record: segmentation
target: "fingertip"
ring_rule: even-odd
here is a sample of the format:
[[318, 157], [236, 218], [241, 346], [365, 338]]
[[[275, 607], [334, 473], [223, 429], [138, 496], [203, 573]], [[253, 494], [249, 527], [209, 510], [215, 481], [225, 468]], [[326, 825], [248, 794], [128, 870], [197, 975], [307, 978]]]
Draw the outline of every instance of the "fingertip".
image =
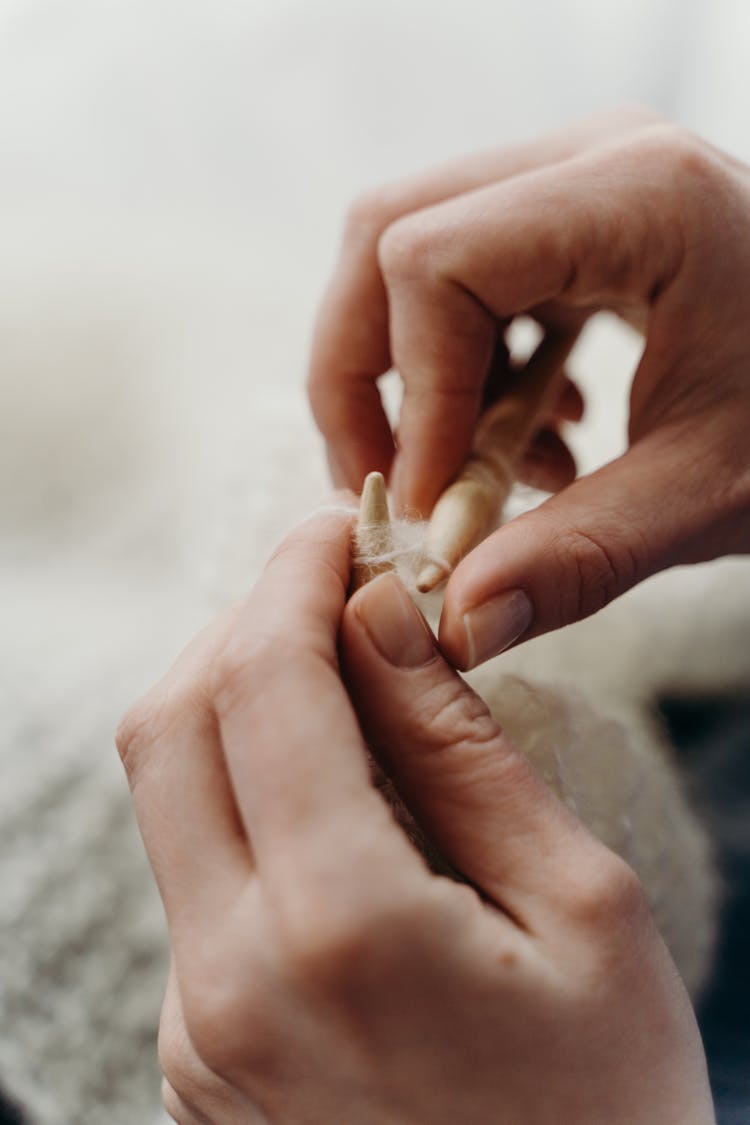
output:
[[397, 451], [393, 462], [389, 484], [396, 512], [403, 518], [415, 520], [425, 520], [429, 518], [440, 493], [440, 486], [436, 486], [435, 479], [425, 481], [411, 463], [411, 458], [405, 453]]
[[560, 420], [577, 423], [581, 421], [585, 413], [585, 400], [580, 388], [566, 375], [553, 415]]
[[364, 482], [369, 473], [375, 471], [380, 472], [388, 480], [393, 460], [393, 452], [373, 443], [369, 447], [359, 446], [353, 450], [339, 445], [334, 448], [330, 443], [327, 447], [326, 454], [331, 481], [335, 490], [349, 490], [357, 495], [361, 493]]
[[517, 470], [518, 479], [528, 486], [552, 493], [559, 492], [576, 478], [577, 468], [575, 460], [568, 446], [557, 432], [551, 429], [542, 429], [534, 437], [525, 451]]
[[359, 490], [368, 472], [376, 470], [388, 475], [394, 455], [394, 439], [377, 383], [377, 374], [355, 373], [338, 365], [326, 371], [325, 378], [321, 377], [308, 386], [313, 417], [326, 443], [326, 454], [331, 477], [335, 486], [344, 486]]
[[442, 652], [447, 662], [458, 671], [466, 672], [472, 669], [471, 654], [469, 650], [468, 639], [463, 621], [462, 615], [450, 612], [444, 604], [439, 623], [438, 634], [438, 641]]
[[409, 458], [405, 453], [396, 455], [389, 483], [395, 509], [400, 516], [410, 521], [426, 521], [430, 519], [436, 504], [445, 490], [458, 474], [469, 453], [468, 448], [458, 461], [449, 468], [434, 461], [427, 462], [427, 469], [424, 461], [417, 462], [413, 455]]

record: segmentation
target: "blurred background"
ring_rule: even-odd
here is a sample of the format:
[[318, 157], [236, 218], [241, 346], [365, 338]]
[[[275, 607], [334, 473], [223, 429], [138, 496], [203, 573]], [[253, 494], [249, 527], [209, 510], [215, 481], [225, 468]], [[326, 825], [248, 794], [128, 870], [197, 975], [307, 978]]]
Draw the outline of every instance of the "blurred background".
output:
[[[0, 693], [0, 1083], [31, 1120], [51, 1125], [148, 1121], [159, 1116], [154, 1030], [164, 970], [163, 929], [112, 745], [112, 731], [126, 704], [158, 676], [215, 606], [245, 588], [276, 535], [325, 489], [325, 471], [301, 390], [315, 307], [335, 257], [345, 208], [359, 191], [459, 154], [547, 131], [578, 115], [625, 102], [646, 103], [744, 159], [750, 159], [750, 7], [745, 0], [380, 0], [127, 0], [0, 0]], [[593, 447], [622, 442], [622, 401], [638, 346], [612, 328], [582, 359]]]

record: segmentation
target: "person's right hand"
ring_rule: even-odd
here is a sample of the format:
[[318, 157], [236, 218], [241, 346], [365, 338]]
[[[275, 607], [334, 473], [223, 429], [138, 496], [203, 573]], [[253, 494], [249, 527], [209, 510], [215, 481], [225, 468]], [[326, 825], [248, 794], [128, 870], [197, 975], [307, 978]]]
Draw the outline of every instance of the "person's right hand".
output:
[[[368, 197], [352, 210], [340, 259], [318, 320], [309, 383], [311, 401], [337, 481], [359, 488], [368, 470], [389, 472], [398, 503], [426, 515], [469, 451], [488, 371], [501, 352], [504, 329], [515, 316], [529, 312], [547, 329], [581, 320], [601, 308], [612, 309], [646, 331], [646, 347], [631, 387], [628, 453], [574, 484], [561, 442], [551, 447], [563, 488], [549, 502], [498, 530], [460, 563], [447, 587], [440, 637], [445, 652], [457, 667], [471, 667], [513, 643], [587, 616], [651, 573], [669, 566], [750, 550], [750, 461], [747, 436], [750, 393], [750, 178], [748, 169], [684, 131], [641, 111], [600, 116], [541, 141], [471, 158]], [[392, 365], [400, 370], [405, 391], [396, 445], [381, 404], [375, 379]]]

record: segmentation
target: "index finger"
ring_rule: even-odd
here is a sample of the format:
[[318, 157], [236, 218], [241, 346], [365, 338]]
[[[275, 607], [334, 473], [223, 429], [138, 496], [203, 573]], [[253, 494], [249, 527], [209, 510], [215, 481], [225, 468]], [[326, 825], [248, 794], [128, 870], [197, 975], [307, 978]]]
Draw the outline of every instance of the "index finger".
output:
[[324, 510], [308, 519], [281, 544], [243, 608], [214, 670], [212, 689], [224, 750], [237, 804], [251, 841], [259, 872], [272, 870], [275, 876], [300, 880], [347, 867], [362, 872], [352, 857], [376, 843], [381, 858], [391, 865], [408, 863], [409, 847], [394, 829], [388, 810], [371, 785], [362, 734], [338, 670], [337, 637], [349, 582], [351, 514]]

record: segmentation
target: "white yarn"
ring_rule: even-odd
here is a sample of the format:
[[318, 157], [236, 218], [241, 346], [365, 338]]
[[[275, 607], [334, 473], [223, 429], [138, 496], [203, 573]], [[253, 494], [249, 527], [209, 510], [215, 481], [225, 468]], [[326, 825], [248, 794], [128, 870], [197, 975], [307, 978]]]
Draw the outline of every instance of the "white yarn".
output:
[[354, 548], [353, 563], [377, 573], [381, 566], [391, 564], [410, 593], [417, 595], [417, 577], [423, 567], [429, 563], [435, 563], [448, 574], [452, 570], [451, 564], [442, 557], [429, 551], [426, 544], [428, 524], [422, 520], [406, 517], [391, 518], [391, 534], [392, 546], [389, 550], [381, 552], [369, 552]]

